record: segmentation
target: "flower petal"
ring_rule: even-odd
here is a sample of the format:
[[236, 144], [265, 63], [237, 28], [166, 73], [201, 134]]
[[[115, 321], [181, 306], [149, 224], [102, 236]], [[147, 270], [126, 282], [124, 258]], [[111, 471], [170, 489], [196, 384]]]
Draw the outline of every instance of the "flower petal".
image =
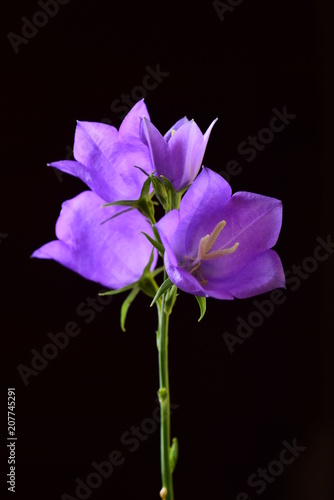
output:
[[140, 136], [143, 143], [148, 146], [153, 170], [156, 170], [158, 176], [162, 174], [169, 178], [168, 176], [164, 174], [165, 170], [164, 165], [168, 165], [169, 159], [168, 145], [166, 141], [155, 126], [151, 122], [148, 118], [143, 117], [141, 121], [140, 130]]
[[88, 185], [87, 186], [93, 189], [93, 182], [90, 174], [86, 166], [74, 160], [63, 160], [54, 162], [48, 164], [49, 167], [57, 168], [59, 170], [72, 175], [79, 178]]
[[215, 119], [206, 132], [204, 136], [194, 120], [190, 121], [185, 117], [176, 122], [172, 128], [163, 137], [154, 125], [148, 119], [143, 118], [141, 123], [140, 132], [141, 140], [149, 147], [152, 164], [157, 176], [164, 176], [169, 179], [177, 191], [189, 186], [194, 180], [198, 173], [201, 166], [208, 139], [213, 126], [216, 121]]
[[201, 172], [184, 196], [180, 204], [180, 223], [175, 233], [171, 242], [173, 249], [179, 260], [180, 263], [185, 255], [192, 257], [196, 256], [200, 239], [211, 231], [221, 219], [218, 213], [219, 208], [225, 206], [231, 198], [232, 191], [230, 186], [223, 177], [207, 168], [203, 168]]
[[[281, 201], [274, 198], [264, 196], [253, 193], [243, 192], [239, 192], [234, 194], [228, 203], [222, 208], [216, 207], [218, 219], [226, 221], [226, 226], [220, 234], [212, 248], [213, 251], [219, 249], [230, 248], [237, 242], [240, 244], [234, 253], [209, 261], [204, 262], [202, 267], [205, 278], [221, 278], [232, 276], [234, 272], [239, 273], [240, 268], [256, 255], [262, 253], [271, 248], [276, 244], [282, 224], [282, 205]], [[211, 225], [208, 229], [211, 231]]]
[[[210, 292], [205, 289], [194, 276], [184, 269], [176, 266], [171, 262], [169, 253], [165, 252], [164, 262], [167, 274], [170, 279], [177, 287], [185, 292], [195, 295], [204, 297], [213, 296]], [[218, 298], [229, 300], [233, 300], [233, 296], [229, 292], [222, 289]]]
[[139, 132], [141, 120], [144, 117], [151, 119], [143, 98], [132, 107], [130, 111], [125, 117], [119, 129], [119, 133], [122, 137], [126, 137], [133, 136], [139, 137]]
[[[50, 242], [34, 252], [33, 257], [53, 259], [76, 272], [86, 278], [110, 288], [120, 288], [130, 284], [139, 279], [150, 258], [152, 246], [140, 231], [144, 231], [153, 237], [150, 225], [143, 216], [136, 211], [127, 212], [103, 224], [100, 224], [119, 211], [120, 207], [100, 207], [105, 201], [89, 190], [74, 198], [63, 203], [62, 210], [56, 225], [56, 234], [59, 240]], [[152, 267], [153, 269], [157, 260], [156, 251]]]
[[137, 199], [140, 195], [141, 189], [146, 176], [134, 166], [139, 166], [148, 173], [152, 173], [152, 168], [149, 151], [139, 137], [140, 115], [148, 115], [144, 102], [140, 101], [131, 110], [122, 122], [119, 133], [116, 128], [103, 123], [89, 122], [82, 121], [77, 123], [74, 145], [74, 156], [77, 161], [68, 161], [54, 162], [49, 165], [78, 177], [102, 198], [108, 202], [112, 202], [122, 199]]
[[168, 144], [169, 150], [169, 165], [164, 165], [164, 172], [157, 169], [159, 175], [163, 174], [172, 182], [175, 189], [179, 190], [190, 184], [196, 176], [200, 168], [204, 154], [205, 147], [203, 135], [201, 131], [193, 119], [182, 125], [174, 134], [170, 139]]
[[268, 250], [248, 261], [246, 265], [229, 278], [216, 278], [212, 277], [208, 280], [208, 284], [204, 288], [210, 296], [221, 299], [226, 297], [222, 296], [227, 292], [237, 298], [246, 298], [270, 291], [276, 288], [285, 287], [285, 277], [283, 267], [280, 259], [276, 252], [272, 250]]
[[172, 136], [174, 131], [178, 130], [180, 127], [189, 121], [187, 117], [184, 117], [179, 120], [168, 130], [164, 136], [164, 139], [168, 142]]
[[170, 241], [172, 241], [176, 229], [177, 229], [180, 219], [180, 213], [176, 210], [172, 210], [163, 217], [158, 222], [155, 226], [158, 230], [161, 240], [166, 252], [169, 254], [169, 258], [172, 264], [175, 266], [177, 265], [177, 259], [171, 246]]
[[181, 126], [171, 138], [169, 142], [170, 154], [170, 163], [174, 168], [174, 181], [171, 179], [176, 190], [181, 189], [191, 184], [196, 177], [202, 165], [202, 162], [207, 144], [212, 128], [217, 120], [213, 121], [204, 136], [194, 120], [191, 120]]

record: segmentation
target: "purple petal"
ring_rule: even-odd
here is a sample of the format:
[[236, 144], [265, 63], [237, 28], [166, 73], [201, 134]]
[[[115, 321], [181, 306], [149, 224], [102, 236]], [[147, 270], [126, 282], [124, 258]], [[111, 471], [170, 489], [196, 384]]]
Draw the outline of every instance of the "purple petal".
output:
[[182, 199], [180, 206], [180, 223], [172, 239], [171, 244], [178, 259], [181, 263], [185, 254], [192, 257], [197, 255], [197, 251], [200, 239], [213, 230], [217, 223], [221, 221], [221, 216], [218, 212], [220, 207], [224, 207], [231, 198], [232, 191], [230, 186], [223, 177], [209, 169], [204, 168]]
[[[150, 156], [153, 170], [157, 170], [162, 165], [168, 165], [169, 161], [169, 156], [168, 145], [166, 141], [155, 126], [151, 123], [152, 122], [144, 117], [141, 121], [140, 132], [140, 136], [143, 143], [148, 146], [150, 152]], [[160, 169], [157, 175], [161, 175]], [[169, 177], [166, 175], [167, 179]]]
[[205, 145], [206, 146], [210, 136], [212, 129], [216, 122], [217, 122], [218, 118], [216, 118], [210, 125], [204, 135], [204, 139]]
[[201, 166], [205, 148], [203, 134], [193, 119], [187, 122], [178, 129], [170, 139], [168, 143], [169, 151], [169, 165], [163, 165], [157, 169], [158, 175], [165, 175], [172, 182], [175, 189], [179, 190], [190, 184], [196, 176]]
[[168, 130], [164, 136], [164, 138], [166, 141], [167, 142], [169, 141], [172, 135], [172, 131], [173, 132], [177, 130], [183, 125], [189, 121], [187, 117], [184, 117], [179, 120]]
[[61, 160], [63, 161], [58, 161], [48, 164], [48, 166], [52, 167], [64, 172], [72, 175], [79, 178], [84, 182], [91, 188], [93, 189], [93, 183], [89, 172], [86, 166], [74, 160]]
[[74, 154], [76, 161], [68, 161], [54, 162], [49, 165], [78, 177], [102, 198], [108, 202], [116, 201], [122, 199], [137, 199], [140, 195], [141, 189], [146, 177], [136, 166], [140, 167], [148, 173], [152, 173], [152, 168], [149, 151], [139, 137], [140, 118], [142, 114], [148, 115], [144, 102], [140, 101], [131, 110], [125, 118], [118, 133], [116, 128], [103, 123], [89, 122], [77, 122], [74, 145]]
[[[56, 233], [58, 240], [50, 242], [34, 252], [33, 257], [55, 260], [86, 278], [110, 288], [120, 288], [134, 282], [139, 279], [150, 258], [152, 246], [140, 231], [144, 231], [153, 237], [152, 231], [149, 224], [143, 216], [136, 211], [127, 212], [103, 224], [100, 224], [121, 209], [117, 207], [100, 207], [105, 201], [89, 190], [74, 198], [63, 203], [62, 210], [56, 225]], [[151, 268], [155, 266], [157, 259], [156, 254]]]
[[169, 258], [172, 264], [175, 266], [177, 265], [177, 259], [173, 249], [170, 243], [179, 224], [180, 220], [180, 213], [176, 210], [172, 210], [163, 217], [158, 222], [155, 226], [158, 230], [160, 237], [166, 252], [169, 254]]
[[180, 127], [177, 131], [171, 138], [169, 142], [170, 156], [170, 162], [173, 167], [172, 174], [174, 181], [171, 179], [176, 190], [181, 189], [191, 184], [196, 177], [202, 165], [202, 162], [209, 137], [212, 129], [217, 120], [214, 120], [204, 136], [193, 119]]
[[142, 99], [136, 103], [125, 117], [121, 125], [119, 130], [119, 134], [123, 137], [135, 136], [139, 137], [140, 124], [143, 117], [150, 119], [150, 115], [149, 114], [146, 106], [143, 99]]
[[204, 288], [210, 296], [220, 299], [225, 298], [224, 295], [227, 292], [237, 298], [246, 298], [263, 293], [267, 292], [276, 288], [285, 287], [285, 277], [283, 267], [279, 257], [275, 251], [268, 250], [263, 253], [256, 256], [252, 259], [236, 273], [229, 278], [217, 278], [211, 277]]
[[[179, 288], [184, 291], [198, 296], [207, 297], [213, 295], [203, 287], [202, 287], [197, 279], [187, 271], [180, 267], [177, 267], [171, 262], [170, 257], [168, 252], [165, 252], [164, 262], [167, 274], [171, 281]], [[228, 292], [222, 289], [220, 292], [220, 296], [219, 298], [227, 300], [232, 300], [233, 296]]]
[[[234, 253], [217, 258], [210, 261], [203, 262], [202, 269], [204, 278], [222, 278], [231, 276], [234, 272], [239, 273], [240, 269], [251, 259], [256, 255], [261, 253], [273, 247], [276, 243], [280, 232], [282, 221], [282, 205], [281, 201], [274, 198], [264, 196], [253, 193], [243, 192], [239, 192], [234, 194], [228, 203], [223, 207], [216, 206], [218, 220], [226, 220], [226, 226], [220, 234], [212, 248], [213, 251], [219, 249], [230, 248], [237, 242], [240, 244]], [[207, 232], [203, 232], [203, 236], [212, 231], [212, 226], [209, 224]]]
[[141, 123], [140, 134], [142, 142], [149, 147], [152, 164], [157, 176], [163, 175], [169, 179], [176, 190], [180, 190], [191, 184], [197, 175], [201, 166], [208, 139], [213, 126], [216, 120], [210, 125], [204, 136], [194, 120], [189, 121], [185, 116], [175, 124], [167, 133], [164, 138], [154, 125], [147, 119], [143, 118]]

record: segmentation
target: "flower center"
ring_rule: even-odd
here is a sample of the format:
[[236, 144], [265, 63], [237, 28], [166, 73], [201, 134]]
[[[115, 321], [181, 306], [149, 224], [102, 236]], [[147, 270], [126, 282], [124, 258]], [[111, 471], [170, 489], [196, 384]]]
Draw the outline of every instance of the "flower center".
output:
[[224, 248], [213, 251], [211, 250], [215, 242], [222, 231], [226, 225], [226, 221], [223, 220], [217, 224], [211, 233], [201, 238], [198, 249], [198, 253], [196, 257], [191, 257], [185, 256], [185, 260], [186, 268], [191, 274], [197, 274], [200, 280], [200, 284], [206, 284], [208, 280], [205, 280], [202, 275], [201, 267], [201, 263], [204, 261], [210, 260], [234, 253], [240, 243], [236, 242], [231, 248]]

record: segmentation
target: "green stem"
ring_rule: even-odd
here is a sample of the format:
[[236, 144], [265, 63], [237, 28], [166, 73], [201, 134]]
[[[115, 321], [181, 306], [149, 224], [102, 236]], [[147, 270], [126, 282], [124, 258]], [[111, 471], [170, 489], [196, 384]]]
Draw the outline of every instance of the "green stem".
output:
[[160, 385], [159, 390], [160, 414], [161, 421], [160, 426], [161, 466], [162, 488], [160, 495], [164, 500], [174, 500], [173, 484], [172, 479], [172, 473], [169, 455], [171, 442], [170, 433], [170, 400], [169, 385], [168, 362], [168, 336], [169, 314], [166, 310], [165, 302], [166, 300], [166, 292], [162, 297], [158, 307], [159, 313], [159, 321], [157, 342], [159, 358], [159, 381]]

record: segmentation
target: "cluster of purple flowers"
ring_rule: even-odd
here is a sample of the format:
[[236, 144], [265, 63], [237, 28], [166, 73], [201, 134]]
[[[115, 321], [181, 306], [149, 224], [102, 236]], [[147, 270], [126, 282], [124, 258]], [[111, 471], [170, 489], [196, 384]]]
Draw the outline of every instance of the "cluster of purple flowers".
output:
[[[163, 136], [151, 122], [144, 100], [136, 104], [124, 119], [119, 129], [102, 123], [78, 122], [75, 133], [74, 148], [75, 161], [58, 161], [49, 165], [80, 178], [90, 189], [65, 202], [56, 225], [57, 240], [49, 242], [34, 252], [33, 257], [54, 260], [87, 278], [112, 289], [121, 289], [139, 281], [145, 270], [154, 271], [158, 258], [158, 248], [164, 256], [165, 269], [170, 280], [179, 289], [198, 296], [222, 299], [245, 298], [285, 286], [284, 271], [279, 257], [272, 248], [278, 239], [282, 221], [282, 203], [277, 199], [247, 192], [232, 193], [229, 185], [219, 174], [201, 165], [214, 120], [204, 135], [193, 120], [182, 118]], [[175, 201], [165, 206], [166, 214], [157, 222], [143, 207], [143, 200], [152, 211], [154, 195], [161, 203], [169, 197]]]

